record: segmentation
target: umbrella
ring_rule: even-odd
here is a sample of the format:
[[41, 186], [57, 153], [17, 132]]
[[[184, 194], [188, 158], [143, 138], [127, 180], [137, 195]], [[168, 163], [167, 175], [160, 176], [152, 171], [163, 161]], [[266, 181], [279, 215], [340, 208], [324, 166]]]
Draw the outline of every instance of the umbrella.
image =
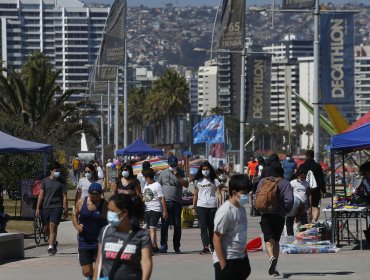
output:
[[138, 162], [137, 163], [133, 165], [133, 171], [135, 175], [139, 174], [142, 170], [142, 163], [145, 161], [146, 161], [150, 162], [151, 166], [151, 168], [155, 171], [164, 170], [168, 168], [169, 167], [167, 161], [168, 160], [156, 158], [155, 159], [151, 159], [142, 161]]

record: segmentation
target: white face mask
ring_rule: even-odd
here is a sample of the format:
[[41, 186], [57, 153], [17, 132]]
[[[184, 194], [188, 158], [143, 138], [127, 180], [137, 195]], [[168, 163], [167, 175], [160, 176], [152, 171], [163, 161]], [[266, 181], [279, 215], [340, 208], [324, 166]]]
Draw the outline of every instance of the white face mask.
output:
[[210, 173], [210, 171], [208, 170], [202, 170], [202, 175], [206, 177], [208, 177]]
[[172, 171], [176, 171], [177, 169], [177, 167], [171, 167], [170, 165], [169, 170]]
[[286, 160], [289, 161], [292, 159], [290, 157], [286, 157]]
[[85, 173], [85, 176], [87, 179], [91, 179], [92, 178], [92, 174], [90, 173]]
[[53, 177], [55, 178], [59, 178], [60, 176], [60, 172], [56, 172], [55, 170]]

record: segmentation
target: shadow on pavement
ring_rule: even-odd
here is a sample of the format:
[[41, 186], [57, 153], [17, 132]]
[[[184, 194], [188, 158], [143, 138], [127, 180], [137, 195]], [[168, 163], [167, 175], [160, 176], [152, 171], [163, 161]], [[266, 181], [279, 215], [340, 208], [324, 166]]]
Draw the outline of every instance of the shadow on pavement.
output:
[[290, 277], [299, 276], [304, 276], [319, 277], [323, 277], [329, 275], [333, 275], [340, 276], [351, 275], [355, 273], [351, 271], [340, 271], [336, 272], [296, 272], [288, 273], [284, 272], [283, 275], [282, 279], [295, 279]]
[[5, 264], [9, 264], [9, 263], [22, 261], [25, 260], [34, 259], [37, 257], [26, 257], [24, 258], [7, 259], [0, 259], [0, 266]]

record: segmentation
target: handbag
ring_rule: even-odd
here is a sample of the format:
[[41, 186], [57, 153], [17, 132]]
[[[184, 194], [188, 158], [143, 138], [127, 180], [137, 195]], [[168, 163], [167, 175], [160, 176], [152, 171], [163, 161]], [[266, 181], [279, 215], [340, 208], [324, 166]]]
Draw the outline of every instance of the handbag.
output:
[[[119, 264], [121, 256], [129, 242], [131, 241], [136, 234], [138, 230], [134, 230], [134, 228], [120, 249], [114, 261], [108, 276], [105, 276], [101, 277], [102, 261], [102, 254], [100, 254], [98, 272], [99, 280], [108, 280], [113, 279], [116, 272], [119, 266]], [[104, 239], [107, 228], [111, 225], [108, 225], [104, 230], [102, 237], [102, 242]]]

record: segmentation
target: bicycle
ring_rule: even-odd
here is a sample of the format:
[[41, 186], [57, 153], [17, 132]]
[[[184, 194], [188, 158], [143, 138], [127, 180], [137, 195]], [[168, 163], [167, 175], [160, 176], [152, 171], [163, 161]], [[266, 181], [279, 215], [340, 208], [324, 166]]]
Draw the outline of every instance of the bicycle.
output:
[[48, 242], [48, 237], [44, 232], [44, 228], [41, 216], [37, 216], [35, 215], [33, 227], [34, 231], [34, 235], [35, 243], [40, 245], [41, 239], [43, 239], [45, 243]]

